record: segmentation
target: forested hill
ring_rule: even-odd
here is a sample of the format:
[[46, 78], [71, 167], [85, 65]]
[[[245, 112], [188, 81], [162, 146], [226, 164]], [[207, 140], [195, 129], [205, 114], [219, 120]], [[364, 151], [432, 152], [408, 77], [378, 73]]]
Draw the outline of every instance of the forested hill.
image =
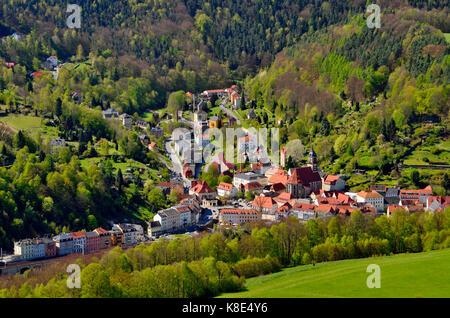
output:
[[[450, 152], [446, 145], [448, 137], [450, 94], [450, 47], [443, 32], [429, 23], [419, 23], [420, 18], [412, 11], [400, 11], [393, 14], [382, 14], [380, 29], [368, 29], [364, 15], [356, 15], [346, 23], [341, 23], [303, 36], [296, 45], [287, 48], [278, 54], [273, 64], [253, 78], [248, 78], [245, 86], [246, 100], [252, 100], [252, 107], [273, 114], [273, 118], [284, 118], [280, 134], [283, 143], [299, 138], [308, 148], [313, 144], [323, 168], [329, 172], [353, 174], [356, 169], [373, 169], [372, 183], [376, 182], [406, 185], [414, 183], [408, 173], [399, 171], [399, 166], [416, 149], [420, 157], [416, 156], [410, 162], [425, 164], [430, 161], [449, 162]], [[434, 176], [424, 173], [421, 178], [416, 178], [416, 186], [432, 183], [438, 190], [443, 173], [438, 171]]]
[[[285, 0], [281, 1], [236, 1], [172, 0], [168, 1], [158, 0], [125, 1], [115, 0], [81, 0], [76, 3], [82, 7], [82, 28], [76, 31], [68, 29], [65, 24], [69, 15], [66, 11], [67, 1], [59, 0], [12, 0], [4, 3], [0, 8], [0, 31], [3, 36], [15, 31], [28, 36], [26, 42], [0, 46], [0, 56], [25, 66], [30, 71], [34, 70], [33, 58], [41, 60], [52, 54], [57, 55], [63, 62], [75, 56], [86, 57], [90, 55], [103, 58], [114, 67], [115, 77], [142, 76], [142, 69], [150, 69], [153, 78], [160, 84], [151, 88], [161, 96], [153, 104], [163, 103], [167, 92], [181, 89], [199, 91], [212, 85], [219, 87], [246, 76], [271, 63], [275, 55], [285, 47], [294, 44], [302, 35], [348, 19], [349, 15], [363, 12], [367, 4], [365, 0], [342, 1]], [[424, 8], [417, 15], [419, 20], [440, 25], [441, 29], [449, 29], [443, 1], [378, 1], [383, 11], [407, 7]]]

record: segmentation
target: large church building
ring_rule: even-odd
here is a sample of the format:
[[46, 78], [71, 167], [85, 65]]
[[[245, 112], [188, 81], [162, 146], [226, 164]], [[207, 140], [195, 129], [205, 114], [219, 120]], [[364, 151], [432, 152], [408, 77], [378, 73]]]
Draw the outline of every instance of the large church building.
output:
[[287, 192], [291, 194], [296, 198], [301, 198], [309, 196], [313, 192], [319, 191], [322, 187], [322, 182], [321, 177], [318, 170], [317, 163], [317, 156], [313, 149], [308, 155], [308, 161], [307, 166], [291, 169], [289, 171], [289, 176], [286, 187]]

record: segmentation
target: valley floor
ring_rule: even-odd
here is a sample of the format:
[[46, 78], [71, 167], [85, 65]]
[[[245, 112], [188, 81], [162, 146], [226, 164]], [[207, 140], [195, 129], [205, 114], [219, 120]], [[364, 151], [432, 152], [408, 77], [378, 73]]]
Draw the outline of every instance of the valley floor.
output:
[[[441, 250], [414, 254], [406, 254], [322, 263], [285, 269], [278, 273], [248, 279], [246, 283], [247, 291], [236, 293], [221, 294], [222, 298], [335, 298], [345, 297], [366, 298], [381, 298], [450, 297], [450, 249]], [[369, 264], [376, 264], [380, 266], [381, 274], [381, 287], [371, 289], [367, 287], [366, 280], [373, 272], [366, 273], [366, 269]]]

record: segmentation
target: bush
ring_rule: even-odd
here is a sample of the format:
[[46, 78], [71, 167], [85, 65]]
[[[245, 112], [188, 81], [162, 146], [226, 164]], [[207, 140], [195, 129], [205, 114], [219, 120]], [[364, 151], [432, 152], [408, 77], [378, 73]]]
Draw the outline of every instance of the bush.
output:
[[234, 272], [241, 277], [247, 278], [266, 274], [271, 273], [277, 272], [281, 269], [281, 265], [277, 258], [268, 256], [264, 258], [249, 258], [240, 261], [236, 263], [233, 267]]

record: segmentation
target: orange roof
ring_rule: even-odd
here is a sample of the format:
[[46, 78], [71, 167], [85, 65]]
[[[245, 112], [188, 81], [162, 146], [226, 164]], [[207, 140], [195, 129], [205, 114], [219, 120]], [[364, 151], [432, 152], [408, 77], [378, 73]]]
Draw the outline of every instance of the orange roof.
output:
[[289, 202], [290, 200], [294, 199], [293, 195], [292, 194], [287, 192], [284, 192], [277, 196], [275, 200], [278, 202], [283, 203]]
[[383, 196], [377, 192], [375, 191], [360, 191], [359, 193], [358, 191], [358, 196], [359, 196], [366, 199], [375, 198], [383, 198]]
[[217, 189], [226, 191], [230, 191], [233, 187], [233, 185], [229, 183], [221, 182], [217, 187]]
[[100, 234], [104, 234], [108, 232], [109, 231], [107, 231], [104, 229], [100, 227], [100, 228], [95, 229], [94, 232], [95, 230], [98, 234], [102, 235]]
[[338, 176], [334, 175], [327, 175], [326, 179], [324, 181], [325, 184], [334, 185], [339, 178]]
[[267, 176], [271, 176], [276, 174], [283, 175], [287, 175], [287, 173], [282, 169], [278, 167], [272, 167], [268, 169], [265, 174]]
[[245, 189], [251, 191], [251, 190], [260, 189], [264, 187], [260, 184], [261, 183], [256, 182], [250, 182], [244, 185], [244, 187]]
[[275, 174], [271, 176], [270, 176], [268, 180], [268, 183], [272, 183], [273, 184], [278, 183], [282, 183], [280, 184], [286, 185], [287, 181], [288, 181], [288, 177], [287, 175]]
[[254, 207], [263, 208], [267, 208], [269, 209], [273, 207], [276, 203], [271, 197], [267, 197], [260, 195], [262, 196], [257, 196], [252, 203], [253, 208]]
[[288, 203], [286, 203], [284, 204], [277, 209], [277, 212], [280, 213], [285, 213], [289, 212], [289, 210], [293, 207]]
[[205, 193], [212, 193], [214, 192], [204, 180], [201, 180], [190, 190], [198, 194]]
[[405, 195], [428, 195], [432, 195], [432, 189], [430, 185], [423, 189], [413, 190], [404, 189], [406, 190], [400, 190], [400, 195], [404, 194]]
[[85, 236], [84, 232], [73, 232], [69, 234], [75, 239], [80, 238], [86, 237]]
[[296, 209], [302, 210], [315, 211], [315, 210], [317, 206], [313, 204], [301, 203], [296, 203], [293, 208]]

